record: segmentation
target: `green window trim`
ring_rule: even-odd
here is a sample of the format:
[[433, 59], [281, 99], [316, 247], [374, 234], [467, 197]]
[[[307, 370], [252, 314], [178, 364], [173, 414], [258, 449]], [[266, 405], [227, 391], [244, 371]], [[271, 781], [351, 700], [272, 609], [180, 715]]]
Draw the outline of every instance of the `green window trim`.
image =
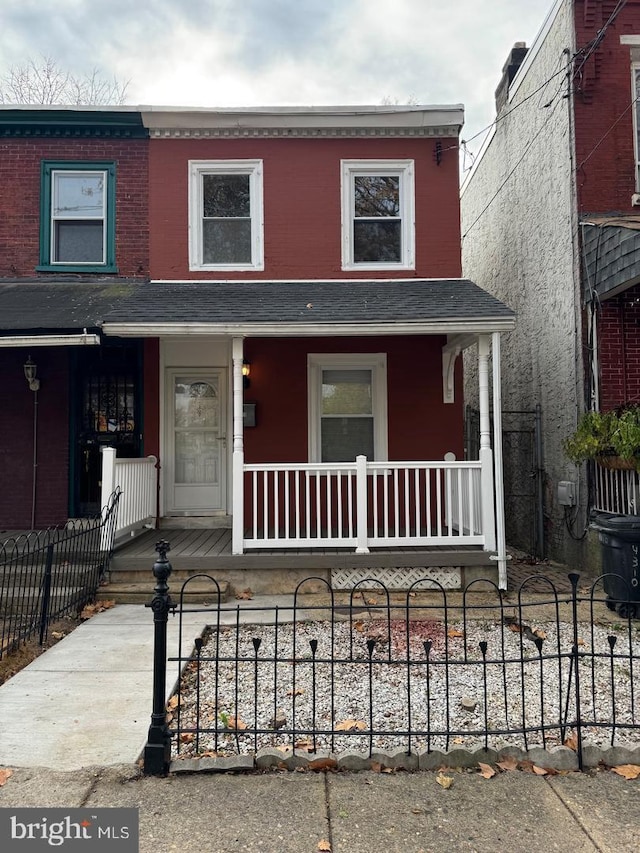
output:
[[[88, 273], [103, 272], [117, 272], [115, 256], [116, 194], [116, 164], [111, 161], [42, 161], [41, 173], [40, 226], [40, 264], [36, 267], [36, 271], [67, 272], [84, 272]], [[106, 173], [105, 214], [105, 251], [103, 263], [89, 262], [55, 262], [52, 258], [52, 238], [53, 218], [52, 211], [53, 189], [53, 176], [55, 172], [94, 172], [100, 171]]]

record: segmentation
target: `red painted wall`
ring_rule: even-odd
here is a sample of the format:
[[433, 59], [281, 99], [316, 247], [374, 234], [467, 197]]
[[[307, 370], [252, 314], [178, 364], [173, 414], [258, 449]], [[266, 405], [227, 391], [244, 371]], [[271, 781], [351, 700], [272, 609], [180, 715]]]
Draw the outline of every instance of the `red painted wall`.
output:
[[[0, 460], [0, 527], [6, 529], [26, 529], [30, 527], [32, 507], [34, 410], [35, 394], [29, 389], [23, 373], [23, 365], [29, 353], [23, 349], [3, 348], [0, 352]], [[35, 527], [44, 527], [66, 522], [68, 515], [68, 479], [69, 445], [68, 419], [69, 405], [68, 372], [68, 352], [61, 348], [39, 348], [30, 354], [37, 365], [41, 386], [37, 396], [38, 404], [36, 501]]]
[[257, 427], [245, 429], [245, 458], [247, 463], [270, 462], [304, 462], [308, 461], [307, 396], [307, 353], [312, 352], [344, 352], [387, 353], [389, 460], [443, 459], [445, 452], [453, 451], [459, 459], [463, 459], [463, 416], [460, 395], [454, 404], [442, 404], [442, 371], [435, 367], [441, 365], [441, 349], [445, 339], [436, 337], [372, 338], [246, 339], [245, 356], [251, 364], [250, 386], [245, 392], [245, 401], [256, 402]]
[[601, 409], [606, 410], [612, 409], [626, 402], [640, 402], [640, 284], [603, 303], [600, 308], [598, 323], [599, 353], [601, 369]]
[[[582, 68], [576, 80], [575, 109], [576, 162], [579, 199], [579, 209], [584, 212], [609, 212], [638, 213], [638, 209], [631, 206], [631, 197], [635, 190], [635, 167], [630, 46], [620, 44], [620, 35], [640, 33], [640, 0], [629, 0], [607, 32], [600, 46]], [[576, 43], [579, 49], [588, 45], [608, 20], [616, 5], [616, 1], [575, 0]], [[578, 58], [576, 68], [582, 64]]]
[[42, 160], [107, 160], [116, 162], [116, 260], [120, 277], [143, 278], [148, 276], [149, 262], [147, 209], [148, 205], [148, 140], [55, 139], [0, 139], [0, 275], [0, 279], [25, 277], [46, 279], [51, 273], [36, 273], [35, 268], [39, 263], [41, 168]]
[[[435, 165], [435, 139], [271, 139], [150, 139], [150, 223], [151, 277], [161, 279], [212, 278], [212, 272], [190, 272], [188, 266], [188, 160], [263, 159], [265, 270], [261, 272], [224, 272], [219, 275], [225, 279], [248, 278], [283, 279], [358, 277], [459, 277], [461, 272], [459, 218], [457, 139], [441, 139], [443, 153], [441, 165]], [[346, 272], [341, 271], [341, 240], [340, 159], [398, 159], [410, 158], [415, 160], [416, 205], [416, 271]]]

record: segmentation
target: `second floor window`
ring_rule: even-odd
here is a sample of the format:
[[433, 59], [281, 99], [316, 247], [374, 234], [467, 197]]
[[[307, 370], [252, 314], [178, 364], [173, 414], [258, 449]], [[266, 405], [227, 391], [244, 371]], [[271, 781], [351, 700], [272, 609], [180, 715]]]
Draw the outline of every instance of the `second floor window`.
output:
[[262, 161], [247, 160], [243, 161], [190, 161], [190, 269], [242, 270], [263, 269]]
[[42, 168], [41, 213], [41, 252], [40, 269], [84, 271], [115, 271], [115, 165], [111, 163], [54, 162], [45, 161]]
[[414, 269], [414, 200], [413, 161], [342, 161], [342, 211], [343, 269], [385, 269], [389, 268]]
[[633, 93], [635, 109], [634, 110], [634, 143], [636, 167], [635, 172], [636, 188], [636, 192], [640, 192], [640, 63], [634, 63], [633, 68]]

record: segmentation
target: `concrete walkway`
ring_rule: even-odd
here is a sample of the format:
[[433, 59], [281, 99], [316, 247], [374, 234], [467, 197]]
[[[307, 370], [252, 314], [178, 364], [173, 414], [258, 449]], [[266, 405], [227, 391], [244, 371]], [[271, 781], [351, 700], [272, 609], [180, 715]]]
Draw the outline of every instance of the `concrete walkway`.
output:
[[[94, 616], [0, 687], [0, 765], [14, 770], [0, 787], [0, 808], [60, 806], [94, 808], [125, 806], [139, 808], [141, 853], [177, 850], [196, 853], [231, 853], [245, 850], [266, 853], [311, 853], [323, 849], [338, 853], [439, 853], [443, 851], [538, 851], [635, 851], [640, 849], [640, 780], [627, 781], [607, 770], [545, 778], [519, 771], [504, 772], [487, 781], [475, 771], [447, 771], [454, 781], [447, 790], [438, 784], [436, 772], [405, 773], [259, 772], [244, 774], [182, 774], [159, 778], [143, 778], [135, 763], [145, 743], [151, 708], [153, 620], [149, 609], [126, 604]], [[185, 614], [185, 642], [189, 645], [204, 627], [206, 614]], [[169, 654], [176, 654], [178, 619], [169, 617]], [[288, 597], [260, 597], [260, 605], [290, 604]], [[176, 669], [167, 680], [167, 696], [172, 690]], [[240, 602], [249, 609], [258, 602]]]

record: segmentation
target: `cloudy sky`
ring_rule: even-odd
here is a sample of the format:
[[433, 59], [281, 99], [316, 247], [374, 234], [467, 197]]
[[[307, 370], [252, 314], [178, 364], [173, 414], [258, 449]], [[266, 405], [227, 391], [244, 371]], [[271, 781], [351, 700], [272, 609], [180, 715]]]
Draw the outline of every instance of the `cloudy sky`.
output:
[[[467, 121], [461, 137], [468, 140], [494, 119], [493, 95], [504, 62], [515, 40], [531, 44], [555, 0], [302, 0], [0, 0], [0, 76], [11, 66], [45, 55], [78, 75], [96, 68], [105, 76], [128, 80], [127, 103], [208, 106], [376, 104], [383, 102], [464, 103]], [[473, 152], [480, 148], [480, 138], [470, 147]]]

